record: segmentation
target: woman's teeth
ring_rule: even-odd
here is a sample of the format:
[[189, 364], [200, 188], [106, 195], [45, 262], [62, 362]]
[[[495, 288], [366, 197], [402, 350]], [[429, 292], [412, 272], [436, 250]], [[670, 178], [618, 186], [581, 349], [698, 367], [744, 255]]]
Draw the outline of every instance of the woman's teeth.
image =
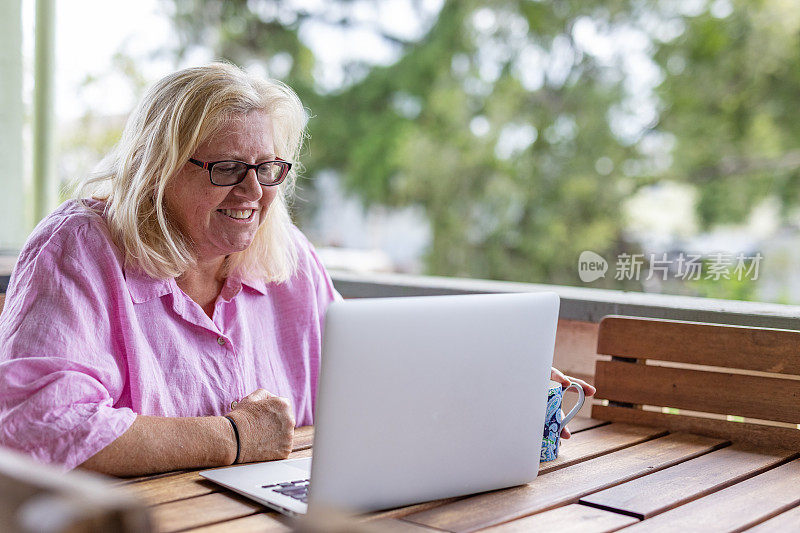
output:
[[219, 211], [224, 214], [232, 218], [237, 219], [248, 219], [252, 215], [253, 211], [252, 209], [246, 210], [240, 210], [220, 209]]

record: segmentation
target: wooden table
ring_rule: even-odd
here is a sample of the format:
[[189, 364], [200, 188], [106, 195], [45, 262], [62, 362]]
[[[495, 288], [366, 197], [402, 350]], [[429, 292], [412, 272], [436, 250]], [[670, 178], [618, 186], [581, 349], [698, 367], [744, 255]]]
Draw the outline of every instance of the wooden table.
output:
[[[527, 485], [478, 495], [428, 503], [366, 515], [364, 520], [393, 527], [392, 531], [474, 531], [488, 528], [492, 532], [555, 531], [561, 532], [654, 531], [757, 531], [800, 531], [800, 454], [790, 451], [757, 449], [719, 439], [647, 427], [577, 418], [570, 424], [574, 437], [563, 442], [558, 460], [542, 464], [539, 477]], [[160, 531], [226, 532], [287, 531], [291, 529], [280, 516], [251, 501], [203, 479], [195, 472], [180, 472], [123, 481], [124, 485], [151, 505], [153, 520]], [[293, 458], [310, 456], [313, 431], [311, 427], [296, 430]]]

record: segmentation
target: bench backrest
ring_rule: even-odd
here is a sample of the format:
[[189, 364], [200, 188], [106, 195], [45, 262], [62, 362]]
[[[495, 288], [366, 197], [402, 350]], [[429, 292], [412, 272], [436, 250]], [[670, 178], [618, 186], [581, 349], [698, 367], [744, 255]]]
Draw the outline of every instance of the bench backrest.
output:
[[597, 353], [612, 357], [596, 363], [595, 384], [598, 390], [596, 398], [607, 401], [593, 406], [592, 417], [600, 419], [664, 427], [676, 431], [684, 431], [740, 441], [800, 450], [800, 331], [613, 316], [603, 318], [599, 327]]

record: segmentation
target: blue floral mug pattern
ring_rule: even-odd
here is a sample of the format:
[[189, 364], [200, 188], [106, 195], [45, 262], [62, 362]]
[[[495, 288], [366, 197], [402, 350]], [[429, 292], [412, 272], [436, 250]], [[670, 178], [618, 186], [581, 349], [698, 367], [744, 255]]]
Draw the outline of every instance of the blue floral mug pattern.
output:
[[[540, 462], [550, 461], [556, 459], [560, 443], [560, 434], [562, 429], [577, 413], [583, 405], [585, 400], [585, 395], [582, 387], [577, 382], [571, 382], [566, 388], [562, 388], [561, 384], [551, 380], [549, 383], [547, 405], [545, 415], [545, 424], [540, 457]], [[565, 417], [561, 409], [563, 394], [569, 389], [575, 389], [578, 394], [578, 401], [571, 411]]]

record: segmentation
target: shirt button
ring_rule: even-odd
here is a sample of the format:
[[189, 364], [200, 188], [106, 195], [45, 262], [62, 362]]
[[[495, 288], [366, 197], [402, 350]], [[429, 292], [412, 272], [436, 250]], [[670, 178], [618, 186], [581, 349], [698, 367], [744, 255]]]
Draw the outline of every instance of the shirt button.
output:
[[234, 401], [231, 402], [230, 406], [231, 410], [235, 409], [238, 404], [238, 402], [234, 400]]
[[220, 346], [224, 346], [226, 342], [224, 338], [220, 336], [217, 340], [217, 341]]

